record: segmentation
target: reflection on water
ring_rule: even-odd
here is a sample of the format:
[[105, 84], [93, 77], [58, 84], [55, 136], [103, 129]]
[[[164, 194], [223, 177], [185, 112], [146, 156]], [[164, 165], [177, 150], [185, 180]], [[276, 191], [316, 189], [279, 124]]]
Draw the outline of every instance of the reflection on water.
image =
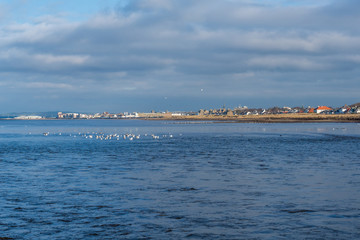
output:
[[[356, 124], [245, 124], [199, 123], [176, 124], [179, 122], [90, 120], [86, 121], [0, 121], [0, 238], [27, 239], [255, 239], [354, 239], [360, 235], [360, 126]], [[132, 140], [114, 137], [106, 140], [96, 139], [96, 134], [111, 135], [133, 134], [141, 138]], [[160, 138], [154, 139], [152, 133]]]

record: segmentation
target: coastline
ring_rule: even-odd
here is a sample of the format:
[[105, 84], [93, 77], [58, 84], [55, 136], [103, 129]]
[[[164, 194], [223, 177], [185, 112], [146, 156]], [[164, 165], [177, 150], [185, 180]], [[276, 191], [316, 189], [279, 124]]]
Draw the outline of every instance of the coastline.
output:
[[225, 116], [196, 115], [192, 116], [173, 116], [151, 117], [123, 118], [116, 118], [82, 119], [62, 119], [52, 118], [30, 119], [1, 118], [0, 121], [28, 121], [57, 120], [131, 120], [162, 121], [207, 121], [218, 122], [241, 123], [327, 123], [325, 122], [334, 123], [360, 123], [360, 114], [347, 114], [329, 115], [310, 113], [298, 113], [296, 114], [278, 114], [256, 115]]
[[240, 123], [308, 123], [339, 122], [360, 123], [360, 114], [349, 114], [333, 115], [311, 114], [305, 113], [307, 114], [282, 114], [260, 115], [253, 115], [231, 116], [176, 116], [157, 118], [142, 118], [145, 120], [157, 120], [180, 121], [210, 121]]

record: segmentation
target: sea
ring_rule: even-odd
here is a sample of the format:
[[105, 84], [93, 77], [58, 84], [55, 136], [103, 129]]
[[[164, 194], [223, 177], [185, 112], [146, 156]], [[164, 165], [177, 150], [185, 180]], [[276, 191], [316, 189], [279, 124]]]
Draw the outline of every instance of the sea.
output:
[[208, 239], [360, 239], [360, 123], [233, 123], [201, 121], [86, 120], [0, 120], [0, 239]]

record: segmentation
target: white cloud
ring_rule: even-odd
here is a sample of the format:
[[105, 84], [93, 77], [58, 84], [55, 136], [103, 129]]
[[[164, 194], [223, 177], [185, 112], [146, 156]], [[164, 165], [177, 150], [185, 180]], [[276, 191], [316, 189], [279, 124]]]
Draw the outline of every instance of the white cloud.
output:
[[302, 57], [290, 56], [267, 56], [265, 57], [258, 57], [252, 58], [247, 62], [251, 66], [260, 67], [272, 69], [293, 70], [293, 69], [298, 70], [304, 70], [308, 71], [319, 70], [324, 70], [328, 69], [328, 66], [317, 61]]
[[144, 8], [164, 9], [168, 9], [168, 10], [172, 8], [173, 7], [172, 2], [171, 0], [142, 0], [140, 1], [139, 2], [139, 7]]
[[[250, 89], [247, 94], [255, 94], [255, 89], [259, 88], [256, 78], [260, 76], [267, 89], [260, 92], [271, 95], [279, 84], [286, 82], [289, 89], [301, 82], [305, 88], [316, 88], [315, 84], [323, 85], [326, 83], [335, 88], [338, 83], [360, 87], [357, 74], [360, 70], [359, 62], [360, 48], [360, 32], [356, 23], [360, 20], [356, 11], [349, 11], [345, 17], [341, 9], [359, 8], [359, 4], [348, 0], [339, 7], [337, 3], [328, 5], [289, 3], [283, 5], [278, 2], [250, 1], [186, 0], [182, 1], [168, 0], [133, 0], [126, 8], [96, 15], [85, 21], [77, 22], [66, 20], [66, 16], [53, 17], [48, 15], [37, 17], [31, 22], [20, 23], [12, 22], [0, 28], [0, 73], [11, 73], [23, 82], [29, 83], [28, 87], [37, 87], [42, 89], [59, 87], [65, 91], [83, 86], [82, 90], [107, 93], [128, 92], [140, 95], [154, 95], [171, 90], [176, 95], [197, 95], [199, 87], [220, 96], [233, 92], [233, 97], [241, 89]], [[302, 79], [316, 78], [316, 81]]]
[[27, 88], [36, 88], [55, 89], [60, 89], [71, 90], [75, 88], [71, 85], [66, 83], [60, 83], [42, 82], [33, 82], [29, 83], [25, 83], [24, 86]]
[[38, 55], [34, 55], [33, 58], [35, 61], [39, 61], [45, 64], [57, 64], [61, 63], [70, 64], [74, 64], [81, 65], [85, 63], [89, 60], [89, 56], [69, 55], [64, 55], [56, 56], [49, 54], [36, 54]]

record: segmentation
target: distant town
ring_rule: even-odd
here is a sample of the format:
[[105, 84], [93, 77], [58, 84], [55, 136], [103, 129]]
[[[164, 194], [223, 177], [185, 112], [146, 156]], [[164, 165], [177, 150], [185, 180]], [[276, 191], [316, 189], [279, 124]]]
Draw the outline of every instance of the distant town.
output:
[[266, 109], [264, 108], [249, 108], [246, 106], [239, 106], [233, 109], [227, 108], [224, 106], [218, 109], [201, 109], [197, 111], [179, 111], [173, 112], [165, 111], [161, 112], [151, 111], [147, 113], [134, 112], [130, 113], [129, 112], [111, 113], [107, 112], [90, 114], [75, 112], [58, 112], [57, 116], [49, 117], [38, 115], [20, 115], [11, 118], [14, 119], [31, 120], [48, 119], [127, 119], [142, 118], [146, 119], [153, 118], [177, 118], [185, 116], [204, 117], [219, 117], [221, 116], [228, 117], [262, 115], [297, 114], [318, 114], [329, 115], [352, 114], [360, 114], [360, 103], [350, 105], [346, 105], [334, 108], [334, 107], [323, 106], [311, 107], [274, 107]]

